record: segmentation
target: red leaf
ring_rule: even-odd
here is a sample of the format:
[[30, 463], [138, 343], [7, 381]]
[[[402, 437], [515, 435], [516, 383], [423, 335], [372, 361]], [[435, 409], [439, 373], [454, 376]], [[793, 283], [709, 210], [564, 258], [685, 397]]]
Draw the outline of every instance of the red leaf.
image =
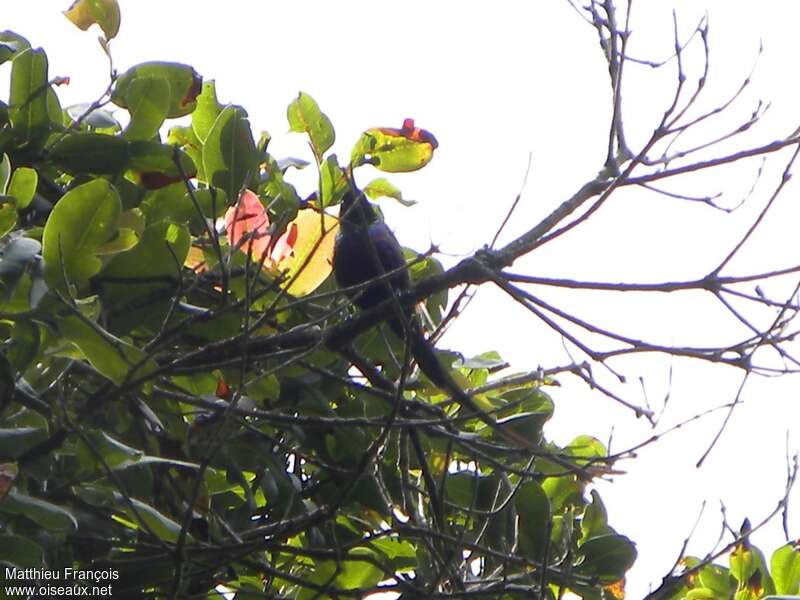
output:
[[245, 252], [249, 252], [255, 261], [261, 261], [262, 257], [268, 252], [271, 238], [269, 231], [270, 222], [267, 214], [261, 202], [256, 194], [249, 190], [244, 190], [235, 206], [229, 208], [225, 215], [226, 229], [230, 246], [240, 248]]
[[434, 150], [438, 147], [438, 142], [433, 134], [426, 130], [416, 127], [414, 119], [410, 118], [406, 118], [401, 129], [389, 128], [378, 128], [378, 130], [386, 135], [402, 137], [414, 142], [421, 143], [429, 143]]
[[217, 383], [216, 392], [216, 396], [221, 399], [226, 400], [230, 400], [232, 396], [232, 391], [225, 381], [221, 377]]
[[275, 263], [279, 263], [284, 260], [294, 255], [294, 250], [298, 237], [298, 228], [296, 223], [292, 222], [284, 233], [276, 242], [271, 254], [271, 258]]
[[228, 209], [225, 216], [226, 229], [230, 246], [250, 253], [254, 261], [262, 262], [265, 269], [273, 269], [281, 262], [294, 255], [294, 250], [299, 236], [298, 225], [294, 222], [290, 223], [286, 231], [273, 242], [273, 238], [270, 234], [270, 223], [268, 215], [257, 195], [249, 190], [244, 190], [236, 206]]
[[183, 108], [191, 104], [199, 96], [202, 91], [202, 87], [203, 79], [201, 75], [195, 72], [193, 72], [192, 82], [185, 96], [181, 100], [179, 104]]
[[[171, 176], [161, 172], [154, 171], [152, 172], [145, 172], [139, 173], [140, 181], [142, 186], [149, 190], [155, 190], [183, 180], [180, 175]], [[194, 174], [191, 175], [187, 174], [188, 177], [193, 177]]]

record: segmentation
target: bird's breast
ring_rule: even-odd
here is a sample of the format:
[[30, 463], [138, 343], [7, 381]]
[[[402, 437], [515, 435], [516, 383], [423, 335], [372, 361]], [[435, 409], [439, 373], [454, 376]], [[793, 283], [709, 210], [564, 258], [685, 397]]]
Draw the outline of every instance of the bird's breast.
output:
[[[399, 242], [389, 228], [383, 222], [377, 222], [364, 227], [356, 227], [340, 233], [335, 244], [333, 263], [334, 276], [339, 287], [352, 287], [380, 277], [386, 273], [400, 269], [406, 264]], [[377, 304], [388, 298], [391, 292], [406, 289], [410, 284], [407, 270], [400, 270], [386, 280], [378, 281], [362, 290], [350, 293], [358, 307], [368, 308]]]

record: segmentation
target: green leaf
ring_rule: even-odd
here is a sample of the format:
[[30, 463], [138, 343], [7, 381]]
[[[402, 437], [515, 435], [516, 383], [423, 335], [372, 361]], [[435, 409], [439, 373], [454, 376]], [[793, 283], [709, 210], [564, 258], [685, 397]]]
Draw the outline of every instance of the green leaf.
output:
[[100, 485], [90, 484], [81, 484], [72, 486], [71, 490], [77, 498], [89, 505], [98, 507], [111, 508], [115, 506], [115, 491], [111, 488]]
[[97, 179], [72, 189], [63, 196], [53, 209], [45, 226], [43, 237], [43, 255], [45, 263], [45, 279], [51, 288], [64, 290], [67, 283], [86, 281], [100, 270], [102, 264], [95, 255], [99, 247], [116, 234], [118, 220], [121, 210], [121, 201], [114, 187], [105, 180]]
[[0, 196], [0, 240], [11, 231], [13, 230], [17, 222], [17, 208], [13, 197], [9, 196]]
[[83, 445], [80, 451], [87, 455], [86, 464], [93, 462], [94, 458], [94, 451], [98, 452], [107, 467], [114, 470], [121, 470], [135, 466], [149, 464], [162, 464], [185, 468], [198, 469], [200, 465], [179, 460], [150, 456], [140, 449], [129, 446], [104, 432], [93, 431], [88, 434], [92, 444], [92, 450]]
[[183, 184], [176, 184], [154, 191], [143, 204], [143, 209], [146, 213], [148, 224], [152, 224], [165, 220], [178, 224], [188, 224], [192, 233], [199, 235], [205, 231], [205, 220], [218, 218], [224, 214], [226, 207], [225, 194], [216, 188], [206, 188], [194, 190], [193, 194], [197, 207]]
[[173, 146], [176, 146], [186, 153], [193, 161], [197, 170], [196, 177], [202, 181], [206, 181], [206, 175], [203, 167], [202, 154], [203, 144], [195, 134], [191, 126], [179, 126], [175, 125], [169, 129], [167, 137], [167, 143]]
[[[580, 435], [571, 441], [564, 449], [564, 453], [577, 458], [590, 459], [601, 459], [607, 456], [607, 452], [604, 444], [594, 437], [587, 435]], [[594, 463], [598, 463], [602, 464], [602, 461], [594, 461]], [[585, 464], [585, 461], [578, 461], [582, 464]]]
[[15, 50], [11, 46], [4, 43], [0, 42], [0, 65], [6, 62], [14, 56]]
[[261, 485], [269, 506], [283, 514], [296, 513], [302, 506], [300, 498], [301, 484], [292, 473], [287, 473], [284, 465], [273, 456], [264, 456], [264, 470]]
[[58, 328], [62, 336], [75, 345], [94, 368], [103, 375], [117, 384], [123, 383], [131, 373], [134, 377], [142, 377], [158, 369], [157, 365], [151, 357], [143, 350], [112, 335], [103, 329], [97, 324], [90, 324], [84, 319], [74, 315], [58, 319]]
[[[550, 417], [549, 413], [535, 412], [526, 412], [512, 415], [496, 421], [496, 428], [522, 438], [533, 444], [539, 444], [542, 439], [542, 429], [545, 423]], [[488, 436], [497, 436], [497, 432], [495, 428], [486, 428], [482, 430]]]
[[335, 154], [326, 158], [322, 163], [320, 168], [321, 184], [321, 192], [320, 207], [324, 208], [337, 203], [348, 189], [349, 185], [343, 171], [339, 165]]
[[515, 402], [519, 400], [521, 409], [524, 410], [538, 412], [546, 412], [552, 416], [554, 412], [554, 402], [547, 393], [541, 390], [538, 386], [538, 382], [529, 382], [529, 383], [507, 392], [502, 396], [509, 402]]
[[0, 310], [9, 314], [15, 314], [26, 313], [37, 305], [47, 291], [47, 287], [43, 279], [37, 277], [33, 278], [27, 273], [23, 273], [18, 282], [5, 293], [3, 298], [0, 298]]
[[610, 533], [614, 532], [609, 529], [607, 514], [605, 507], [599, 494], [596, 490], [591, 490], [592, 502], [585, 510], [581, 524], [582, 537], [581, 540], [584, 541], [594, 537], [598, 537]]
[[116, 174], [123, 170], [129, 159], [128, 141], [118, 136], [114, 136], [97, 133], [69, 133], [59, 140], [50, 148], [49, 157], [56, 164], [72, 174], [88, 173], [99, 174]]
[[356, 143], [351, 153], [351, 165], [355, 167], [365, 164], [370, 164], [385, 172], [406, 172], [418, 170], [423, 167], [432, 159], [434, 151], [438, 145], [432, 134], [412, 127], [408, 129], [375, 128], [365, 131]]
[[36, 170], [28, 167], [19, 167], [13, 172], [10, 183], [7, 190], [8, 195], [13, 196], [16, 200], [16, 205], [18, 210], [24, 210], [32, 200], [36, 191], [38, 183], [38, 174]]
[[45, 429], [30, 427], [19, 427], [10, 429], [0, 429], [0, 456], [8, 458], [16, 459], [27, 450], [47, 438], [47, 432]]
[[197, 106], [192, 115], [192, 128], [199, 141], [204, 143], [216, 120], [224, 107], [218, 102], [216, 94], [215, 84], [214, 79], [203, 83], [201, 94], [197, 97]]
[[144, 187], [148, 189], [158, 189], [179, 181], [183, 181], [184, 177], [191, 178], [196, 175], [196, 166], [188, 154], [174, 146], [153, 141], [135, 141], [130, 143], [129, 150], [130, 157], [128, 167], [138, 174]]
[[550, 500], [554, 514], [561, 514], [569, 505], [580, 505], [582, 502], [582, 492], [580, 484], [577, 482], [574, 476], [556, 476], [554, 477], [548, 477], [542, 482], [542, 486], [547, 495]]
[[514, 498], [514, 503], [519, 519], [519, 539], [520, 549], [527, 558], [534, 561], [538, 561], [542, 559], [549, 540], [548, 532], [552, 515], [548, 498], [540, 484], [534, 481], [528, 481], [521, 486]]
[[495, 351], [490, 351], [473, 357], [467, 358], [463, 358], [456, 362], [454, 366], [458, 368], [475, 369], [494, 369], [505, 366], [507, 364], [500, 354]]
[[479, 475], [472, 471], [464, 470], [449, 475], [445, 481], [445, 497], [451, 502], [464, 508], [473, 507], [478, 510], [489, 511], [497, 509], [497, 503], [505, 497], [505, 492], [498, 493], [498, 489], [502, 484], [497, 475]]
[[775, 593], [783, 595], [796, 595], [800, 594], [800, 544], [794, 544], [790, 543], [781, 547], [773, 553], [770, 563], [771, 572], [775, 587]]
[[744, 544], [739, 543], [729, 556], [730, 570], [731, 574], [739, 583], [739, 587], [746, 586], [750, 579], [756, 572], [758, 567], [756, 558], [751, 550]]
[[[190, 207], [189, 223], [192, 230], [198, 233], [204, 231], [204, 220], [209, 219], [213, 220], [223, 215], [226, 207], [226, 199], [224, 193], [215, 188], [205, 188], [193, 191], [194, 201], [192, 199], [192, 195], [187, 192], [183, 198], [183, 205]], [[198, 206], [201, 214], [198, 214]], [[193, 202], [197, 202], [197, 207]]]
[[756, 577], [751, 579], [747, 584], [760, 595], [768, 595], [776, 593], [774, 583], [768, 569], [766, 558], [762, 551], [757, 546], [750, 544], [750, 550], [754, 556], [757, 573]]
[[138, 244], [139, 238], [135, 230], [124, 228], [120, 228], [112, 239], [98, 247], [96, 251], [97, 255], [108, 255], [115, 254], [126, 251]]
[[414, 564], [416, 556], [416, 549], [411, 542], [398, 536], [383, 538], [375, 538], [369, 542], [370, 547], [378, 550], [390, 560], [395, 561], [399, 559], [406, 559], [402, 562], [408, 561], [409, 564]]
[[46, 93], [47, 111], [52, 130], [60, 131], [65, 124], [65, 116], [58, 97], [52, 86], [48, 86]]
[[103, 31], [107, 40], [114, 38], [118, 33], [120, 25], [120, 11], [117, 0], [76, 0], [64, 14], [68, 19], [80, 29], [85, 31], [93, 24], [97, 24]]
[[395, 199], [404, 206], [409, 207], [415, 205], [417, 202], [413, 200], [408, 200], [404, 198], [400, 189], [395, 186], [385, 178], [379, 178], [370, 182], [364, 187], [363, 191], [369, 198], [374, 200], [383, 197], [387, 197]]
[[10, 338], [11, 344], [7, 351], [8, 360], [17, 372], [23, 373], [33, 361], [37, 359], [40, 348], [41, 337], [38, 325], [35, 322], [19, 320], [13, 324]]
[[175, 223], [184, 224], [188, 222], [191, 206], [183, 205], [183, 199], [186, 195], [186, 189], [184, 183], [180, 182], [149, 192], [140, 207], [146, 219], [146, 224], [151, 225], [161, 220], [168, 220]]
[[141, 287], [149, 281], [171, 279], [170, 285], [175, 285], [180, 277], [180, 268], [188, 253], [191, 238], [185, 227], [165, 221], [161, 221], [147, 227], [143, 233], [139, 242], [135, 247], [114, 257], [103, 270], [101, 278], [127, 279], [135, 284], [126, 287], [128, 296], [141, 293]]
[[[359, 558], [359, 556], [373, 556], [373, 552], [366, 548], [355, 548], [340, 561], [336, 562], [328, 560], [324, 561], [316, 561], [311, 572], [307, 577], [308, 581], [321, 586], [333, 584], [344, 589], [359, 589], [372, 587], [381, 581], [385, 576], [382, 570], [373, 563]], [[328, 598], [317, 591], [304, 586], [295, 597], [299, 600], [306, 600]]]
[[20, 569], [39, 568], [44, 564], [44, 551], [42, 547], [32, 541], [27, 537], [11, 534], [0, 534], [0, 563], [4, 563]]
[[672, 597], [676, 600], [680, 597], [680, 600], [715, 600], [724, 598], [728, 598], [731, 596], [720, 597], [716, 595], [714, 590], [710, 588], [701, 587], [697, 587]]
[[0, 195], [6, 194], [7, 187], [11, 177], [12, 169], [10, 161], [6, 153], [2, 155], [2, 160], [0, 160]]
[[125, 99], [130, 116], [130, 123], [123, 133], [124, 137], [130, 140], [149, 140], [157, 134], [165, 119], [170, 106], [170, 84], [166, 79], [158, 77], [144, 77], [134, 79], [127, 88]]
[[701, 586], [706, 589], [711, 591], [713, 598], [729, 598], [735, 589], [736, 585], [728, 569], [720, 565], [714, 564], [709, 564], [704, 567], [698, 572], [697, 577]]
[[267, 204], [270, 208], [270, 213], [274, 215], [280, 215], [280, 218], [287, 220], [293, 219], [297, 216], [301, 202], [296, 190], [291, 184], [285, 181], [283, 173], [278, 169], [275, 160], [268, 160], [268, 176], [265, 182], [261, 183], [258, 190], [259, 195], [265, 196], [267, 200]]
[[326, 115], [321, 112], [315, 100], [308, 94], [300, 92], [297, 99], [290, 103], [287, 110], [287, 117], [290, 127], [290, 131], [304, 133], [309, 136], [315, 156], [320, 160], [325, 152], [332, 146], [335, 140], [335, 134], [332, 124]]
[[0, 513], [21, 515], [31, 520], [46, 530], [64, 533], [73, 533], [77, 528], [77, 521], [71, 512], [65, 508], [40, 499], [23, 494], [13, 488], [0, 504]]
[[[431, 256], [420, 261], [417, 254], [409, 250], [404, 251], [407, 262], [410, 262], [409, 267], [409, 274], [413, 283], [417, 283], [425, 278], [435, 276], [445, 272], [441, 262]], [[434, 322], [437, 324], [441, 321], [448, 301], [448, 289], [432, 294], [425, 301], [425, 306]]]
[[15, 57], [12, 64], [9, 116], [16, 139], [21, 146], [37, 149], [43, 144], [49, 131], [50, 123], [47, 103], [48, 77], [48, 60], [42, 49], [26, 49]]
[[135, 247], [112, 258], [97, 278], [103, 303], [109, 307], [109, 318], [111, 326], [127, 330], [134, 326], [145, 325], [149, 327], [158, 327], [172, 303], [172, 296], [180, 278], [180, 269], [188, 253], [191, 239], [187, 227], [166, 221], [159, 221], [147, 227], [142, 234], [139, 242]]
[[[162, 540], [171, 543], [177, 542], [181, 529], [179, 524], [161, 513], [154, 507], [135, 498], [126, 499], [119, 492], [114, 492], [114, 498], [117, 509], [122, 511], [131, 521], [134, 528], [140, 528], [153, 533], [157, 537]], [[188, 540], [192, 539], [192, 535], [187, 535]]]
[[637, 555], [635, 544], [626, 537], [620, 535], [610, 534], [589, 539], [578, 548], [577, 557], [582, 560], [575, 569], [576, 574], [599, 577], [604, 582], [611, 582], [616, 581], [624, 577], [625, 573], [633, 564]]
[[30, 42], [25, 38], [9, 30], [0, 32], [0, 65], [13, 57], [18, 53], [31, 47]]
[[[142, 186], [136, 184], [122, 175], [117, 175], [111, 180], [117, 191], [120, 197], [124, 213], [123, 216], [130, 211], [137, 209], [147, 194], [147, 190]], [[132, 223], [125, 223], [124, 217], [119, 226], [127, 226], [136, 229], [132, 224], [136, 222], [135, 218]], [[141, 221], [143, 226], [143, 218]]]
[[474, 504], [477, 491], [476, 487], [479, 476], [477, 473], [470, 471], [459, 471], [459, 472], [448, 475], [444, 485], [445, 498], [450, 502], [463, 507], [469, 507]]
[[203, 149], [203, 164], [208, 183], [225, 191], [229, 204], [238, 200], [240, 190], [257, 175], [259, 160], [246, 112], [240, 107], [228, 106], [219, 114], [207, 136]]
[[167, 118], [174, 118], [186, 115], [192, 112], [196, 106], [196, 100], [201, 91], [202, 83], [202, 77], [189, 65], [167, 62], [154, 61], [139, 64], [131, 68], [118, 78], [111, 96], [111, 101], [123, 108], [128, 108], [128, 91], [133, 82], [140, 79], [157, 78], [166, 81], [170, 90], [168, 106], [166, 113]]
[[274, 374], [269, 374], [253, 380], [247, 384], [246, 389], [247, 396], [260, 404], [267, 404], [278, 399], [280, 394], [280, 379]]
[[335, 579], [338, 585], [345, 589], [352, 589], [369, 588], [379, 583], [385, 576], [382, 570], [372, 561], [365, 560], [368, 558], [376, 559], [375, 552], [368, 548], [354, 548], [348, 555], [346, 560], [340, 566], [339, 576]]

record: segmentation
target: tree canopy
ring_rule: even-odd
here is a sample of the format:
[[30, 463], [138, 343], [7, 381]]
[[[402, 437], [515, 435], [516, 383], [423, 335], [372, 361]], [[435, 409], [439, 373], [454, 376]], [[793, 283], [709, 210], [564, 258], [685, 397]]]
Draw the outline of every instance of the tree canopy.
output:
[[[586, 599], [624, 597], [625, 574], [637, 558], [635, 532], [618, 531], [593, 481], [622, 473], [622, 460], [634, 458], [637, 447], [614, 453], [589, 433], [558, 446], [543, 431], [557, 408], [559, 377], [575, 376], [645, 419], [656, 415], [609, 390], [591, 370], [621, 356], [658, 353], [719, 364], [747, 374], [793, 372], [794, 303], [762, 294], [744, 298], [773, 317], [767, 325], [751, 324], [748, 337], [710, 347], [668, 346], [597, 327], [538, 298], [534, 286], [668, 293], [700, 290], [723, 300], [744, 284], [800, 272], [800, 267], [733, 277], [724, 268], [762, 219], [770, 201], [737, 246], [707, 276], [697, 281], [629, 284], [550, 280], [510, 270], [515, 261], [582, 224], [624, 187], [654, 188], [681, 175], [788, 149], [793, 152], [772, 197], [780, 193], [800, 148], [798, 134], [709, 158], [696, 153], [757, 124], [758, 111], [730, 135], [694, 148], [674, 145], [726, 106], [695, 115], [705, 76], [688, 83], [680, 59], [688, 46], [706, 41], [707, 24], [702, 22], [687, 40], [677, 40], [671, 63], [679, 65], [671, 103], [646, 144], [632, 149], [625, 135], [622, 93], [630, 19], [607, 0], [574, 5], [598, 37], [609, 70], [611, 113], [607, 157], [599, 172], [540, 222], [504, 246], [493, 243], [446, 270], [432, 251], [404, 250], [413, 287], [376, 307], [358, 312], [330, 276], [340, 205], [353, 175], [369, 198], [409, 204], [391, 176], [423, 169], [436, 155], [435, 123], [367, 124], [348, 157], [334, 155], [335, 125], [310, 94], [301, 91], [286, 107], [289, 129], [308, 138], [308, 156], [273, 156], [268, 133], [254, 134], [246, 107], [218, 102], [213, 76], [177, 62], [149, 61], [117, 73], [110, 44], [122, 20], [116, 0], [77, 0], [65, 15], [82, 30], [98, 24], [111, 67], [106, 93], [87, 104], [62, 107], [46, 53], [17, 32], [0, 32], [0, 66], [10, 70], [11, 87], [0, 107], [0, 558], [13, 584], [41, 582], [41, 571], [100, 573], [118, 598], [191, 597], [359, 598], [382, 591], [404, 598], [559, 598], [568, 591]], [[515, 372], [493, 348], [473, 357], [438, 349], [438, 358], [475, 407], [460, 404], [453, 389], [440, 389], [415, 369], [408, 346], [383, 325], [402, 307], [418, 305], [434, 342], [457, 317], [472, 289], [494, 284], [586, 357], [566, 365], [528, 365]], [[767, 556], [749, 540], [748, 522], [705, 557], [680, 556], [650, 598], [753, 598], [800, 593], [800, 548], [790, 541]], [[292, 172], [314, 168], [319, 186], [306, 196], [292, 184]], [[773, 516], [785, 513], [797, 459]], [[764, 348], [780, 355], [786, 367], [760, 361]], [[595, 350], [594, 335], [615, 345]]]

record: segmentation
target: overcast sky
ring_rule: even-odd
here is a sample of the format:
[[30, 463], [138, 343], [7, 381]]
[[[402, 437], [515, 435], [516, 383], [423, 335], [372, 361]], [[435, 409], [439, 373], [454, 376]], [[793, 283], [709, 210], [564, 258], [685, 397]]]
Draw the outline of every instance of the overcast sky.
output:
[[[403, 243], [422, 252], [436, 242], [447, 264], [489, 242], [514, 197], [522, 191], [521, 204], [504, 240], [531, 227], [599, 171], [604, 161], [610, 103], [606, 67], [594, 33], [566, 2], [288, 2], [121, 0], [122, 28], [111, 47], [118, 71], [153, 58], [191, 63], [206, 79], [215, 79], [220, 100], [246, 106], [256, 134], [263, 129], [273, 134], [272, 154], [309, 157], [303, 137], [287, 133], [286, 106], [302, 90], [312, 95], [336, 126], [338, 155], [345, 157], [362, 130], [376, 126], [400, 126], [406, 116], [435, 134], [440, 144], [433, 162], [420, 172], [390, 177], [417, 206], [407, 209], [383, 201], [387, 218]], [[628, 580], [629, 597], [639, 597], [670, 568], [704, 501], [709, 503], [689, 550], [704, 555], [720, 534], [719, 502], [724, 499], [731, 524], [738, 527], [745, 515], [756, 523], [776, 505], [784, 485], [787, 428], [799, 422], [797, 379], [751, 383], [721, 440], [702, 469], [693, 467], [720, 426], [722, 413], [686, 427], [642, 451], [637, 459], [618, 465], [629, 473], [600, 486], [613, 527], [637, 541], [640, 557]], [[590, 223], [513, 267], [531, 274], [613, 281], [653, 281], [694, 278], [706, 274], [737, 240], [772, 191], [781, 162], [769, 163], [761, 185], [744, 207], [730, 215], [705, 207], [631, 191], [620, 194]], [[756, 62], [760, 40], [765, 46], [752, 85], [732, 112], [738, 125], [762, 98], [774, 103], [762, 127], [748, 139], [754, 145], [789, 135], [800, 122], [800, 90], [793, 72], [800, 46], [795, 30], [800, 8], [790, 0], [749, 3], [667, 0], [634, 4], [630, 53], [651, 60], [665, 59], [672, 50], [672, 10], [675, 6], [683, 35], [709, 10], [711, 67], [708, 108], [737, 88]], [[668, 343], [693, 343], [730, 337], [731, 320], [718, 305], [694, 295], [690, 300], [549, 293], [547, 300], [603, 324]], [[70, 76], [71, 84], [58, 89], [63, 105], [94, 100], [107, 86], [107, 63], [93, 32], [79, 32], [60, 13], [70, 2], [3, 0], [4, 26], [26, 36], [49, 53], [51, 75]], [[483, 290], [442, 344], [471, 354], [497, 348], [519, 371], [568, 362], [562, 343], [509, 299]], [[630, 383], [620, 389], [632, 402], [644, 403], [640, 374], [650, 403], [660, 410], [668, 390], [671, 399], [656, 433], [700, 411], [733, 400], [742, 374], [661, 357], [616, 363]], [[557, 411], [547, 433], [561, 444], [584, 432], [606, 441], [613, 435], [615, 451], [643, 441], [654, 433], [647, 423], [587, 386], [562, 377], [562, 388], [552, 390]], [[797, 188], [790, 185], [761, 232], [732, 266], [730, 275], [797, 264]], [[625, 90], [627, 134], [634, 150], [648, 138], [667, 105], [675, 71], [630, 65]], [[745, 196], [759, 168], [757, 161], [689, 181], [694, 194], [727, 192], [719, 202], [731, 207]], [[769, 553], [782, 541], [778, 522], [754, 539]], [[309, 193], [316, 174], [295, 178], [302, 193]], [[800, 449], [798, 430], [789, 435], [790, 452]], [[800, 536], [796, 510], [791, 535]], [[697, 77], [697, 63], [692, 60], [686, 70]], [[522, 188], [529, 159], [532, 167]]]

